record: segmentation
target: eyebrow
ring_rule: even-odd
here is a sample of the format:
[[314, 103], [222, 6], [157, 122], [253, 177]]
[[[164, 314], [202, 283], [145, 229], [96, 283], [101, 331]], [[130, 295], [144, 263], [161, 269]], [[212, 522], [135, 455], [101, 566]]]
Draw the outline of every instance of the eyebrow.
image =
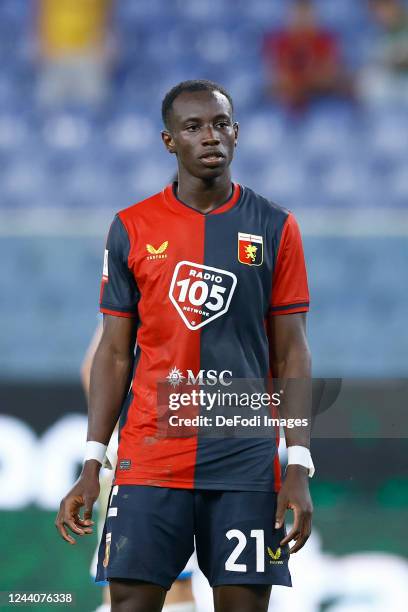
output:
[[[229, 115], [224, 113], [221, 113], [217, 115], [211, 120], [215, 121], [221, 119], [225, 119], [230, 120], [232, 119]], [[199, 122], [202, 120], [201, 118], [192, 116], [187, 118], [181, 123], [185, 124], [192, 121]]]

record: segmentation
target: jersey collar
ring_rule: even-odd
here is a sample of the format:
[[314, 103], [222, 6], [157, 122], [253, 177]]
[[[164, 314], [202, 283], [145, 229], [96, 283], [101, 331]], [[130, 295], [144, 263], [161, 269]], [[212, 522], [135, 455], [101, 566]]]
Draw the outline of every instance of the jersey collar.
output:
[[207, 213], [203, 213], [199, 211], [178, 199], [175, 194], [176, 182], [168, 185], [164, 188], [163, 193], [166, 202], [173, 210], [179, 213], [191, 215], [199, 215], [203, 217], [225, 213], [235, 206], [239, 199], [241, 194], [241, 188], [239, 184], [233, 183], [232, 194], [228, 200], [213, 210]]

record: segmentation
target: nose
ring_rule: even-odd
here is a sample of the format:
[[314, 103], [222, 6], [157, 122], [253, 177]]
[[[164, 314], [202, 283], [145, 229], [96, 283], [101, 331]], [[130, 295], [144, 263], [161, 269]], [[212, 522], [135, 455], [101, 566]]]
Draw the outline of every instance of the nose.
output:
[[219, 144], [220, 140], [218, 136], [216, 131], [214, 130], [213, 126], [209, 125], [203, 131], [203, 135], [202, 144], [207, 145], [213, 146]]

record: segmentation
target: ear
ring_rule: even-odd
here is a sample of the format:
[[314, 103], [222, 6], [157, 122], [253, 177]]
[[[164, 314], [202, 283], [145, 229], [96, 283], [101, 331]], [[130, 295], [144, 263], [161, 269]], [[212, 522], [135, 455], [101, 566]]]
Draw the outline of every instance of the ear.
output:
[[234, 122], [233, 125], [233, 127], [235, 135], [235, 146], [237, 146], [238, 136], [239, 130], [239, 126], [238, 122]]
[[169, 153], [173, 154], [176, 153], [176, 147], [173, 139], [172, 136], [169, 131], [165, 130], [164, 129], [161, 133], [162, 140], [165, 146]]

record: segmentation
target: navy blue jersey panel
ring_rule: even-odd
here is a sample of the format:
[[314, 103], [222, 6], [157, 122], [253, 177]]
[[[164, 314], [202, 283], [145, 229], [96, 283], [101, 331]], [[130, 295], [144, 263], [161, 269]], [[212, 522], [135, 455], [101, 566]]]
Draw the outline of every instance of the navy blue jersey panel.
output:
[[[271, 203], [248, 188], [243, 188], [243, 193], [237, 205], [226, 213], [206, 216], [204, 263], [206, 267], [233, 274], [236, 280], [235, 289], [226, 312], [201, 328], [200, 367], [205, 372], [216, 369], [218, 373], [227, 370], [231, 379], [265, 379], [269, 372], [269, 348], [265, 325], [265, 320], [270, 304], [273, 273], [283, 228], [288, 215], [287, 211]], [[213, 439], [202, 429], [198, 437], [195, 483], [196, 488], [221, 488], [224, 475], [225, 489], [271, 491], [274, 487], [273, 461], [276, 451], [275, 433], [271, 430], [270, 438], [235, 438]], [[231, 410], [236, 415], [240, 409], [232, 406]], [[223, 391], [228, 392], [231, 388], [226, 386]], [[222, 384], [216, 388], [223, 390]]]
[[135, 278], [128, 266], [128, 260], [130, 248], [130, 243], [128, 234], [120, 218], [117, 214], [112, 223], [109, 233], [106, 246], [105, 255], [103, 277], [104, 282], [101, 297], [101, 308], [115, 312], [122, 313], [137, 314], [137, 305], [140, 297]]
[[275, 486], [273, 463], [276, 452], [275, 437], [259, 439], [254, 438], [250, 439], [214, 439], [199, 434], [198, 439], [195, 478], [195, 489], [251, 491], [273, 491]]
[[[233, 378], [262, 378], [268, 375], [268, 343], [264, 323], [269, 307], [272, 285], [273, 271], [282, 232], [288, 212], [272, 204], [248, 188], [244, 188], [239, 204], [225, 214], [207, 216], [205, 228], [205, 245], [204, 262], [206, 266], [228, 271], [236, 277], [236, 285], [232, 298], [226, 313], [203, 326], [201, 333], [201, 368], [205, 370], [212, 369], [232, 371]], [[239, 258], [240, 240], [241, 235], [248, 235], [263, 240], [255, 244], [262, 251], [256, 264], [242, 263]]]

